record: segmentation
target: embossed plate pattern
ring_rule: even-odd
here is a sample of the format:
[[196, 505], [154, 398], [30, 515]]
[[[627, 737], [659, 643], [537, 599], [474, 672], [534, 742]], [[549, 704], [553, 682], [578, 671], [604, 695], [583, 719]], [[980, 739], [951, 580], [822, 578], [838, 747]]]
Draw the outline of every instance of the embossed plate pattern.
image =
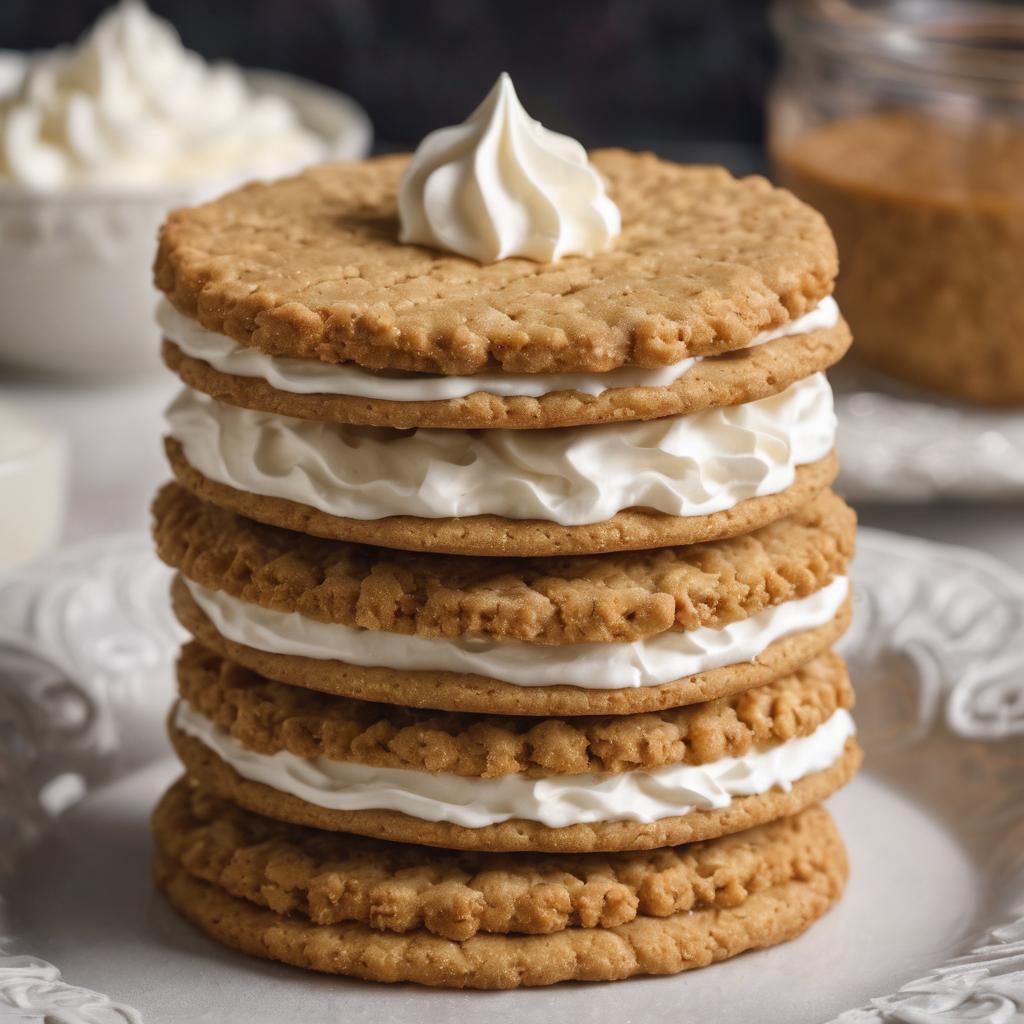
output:
[[842, 493], [853, 501], [879, 501], [920, 503], [942, 498], [969, 500], [998, 500], [1024, 497], [1024, 410], [983, 408], [919, 393], [865, 371], [848, 361], [830, 372], [840, 424], [839, 447], [842, 470], [839, 483]]
[[171, 689], [170, 661], [178, 638], [164, 599], [168, 573], [154, 561], [146, 537], [115, 538], [74, 549], [0, 581], [0, 910], [0, 1020], [98, 1024], [203, 1021], [449, 1021], [461, 1011], [519, 1024], [569, 1018], [621, 1021], [806, 1021], [1005, 1024], [1024, 1019], [1024, 581], [987, 558], [965, 551], [864, 529], [855, 568], [858, 610], [846, 645], [858, 690], [858, 720], [869, 763], [861, 777], [831, 803], [851, 850], [853, 877], [844, 902], [797, 942], [680, 977], [496, 994], [435, 992], [318, 977], [223, 951], [178, 920], [150, 890], [146, 817], [158, 791], [176, 774], [160, 732]]

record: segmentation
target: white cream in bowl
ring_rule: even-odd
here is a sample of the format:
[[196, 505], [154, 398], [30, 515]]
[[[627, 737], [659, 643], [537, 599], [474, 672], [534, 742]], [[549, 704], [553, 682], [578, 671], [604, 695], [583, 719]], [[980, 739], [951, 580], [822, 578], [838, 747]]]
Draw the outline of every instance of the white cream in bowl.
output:
[[251, 178], [280, 176], [321, 160], [363, 157], [368, 149], [371, 131], [364, 113], [343, 95], [289, 76], [210, 64], [184, 48], [172, 25], [153, 16], [139, 0], [121, 0], [74, 47], [21, 58], [22, 72], [0, 97], [0, 299], [5, 313], [0, 324], [0, 363], [66, 375], [102, 378], [128, 375], [159, 366], [159, 336], [152, 319], [156, 296], [150, 280], [157, 229], [170, 208], [202, 202]]

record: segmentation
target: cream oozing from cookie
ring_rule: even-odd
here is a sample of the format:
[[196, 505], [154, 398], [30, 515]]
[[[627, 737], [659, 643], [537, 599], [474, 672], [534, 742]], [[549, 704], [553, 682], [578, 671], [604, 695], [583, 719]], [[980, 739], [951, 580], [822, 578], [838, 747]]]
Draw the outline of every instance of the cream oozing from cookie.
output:
[[580, 142], [549, 130], [525, 113], [509, 76], [503, 73], [482, 103], [463, 124], [433, 131], [421, 141], [404, 175], [399, 190], [400, 241], [450, 251], [485, 263], [518, 256], [549, 263], [571, 254], [592, 256], [609, 248], [621, 229], [620, 211], [606, 193], [604, 183]]
[[[165, 338], [177, 345], [186, 356], [204, 361], [219, 373], [263, 381], [280, 391], [295, 394], [328, 394], [397, 402], [440, 401], [458, 399], [480, 392], [503, 397], [539, 397], [560, 392], [575, 392], [595, 396], [612, 389], [670, 387], [706, 357], [696, 356], [662, 368], [623, 367], [603, 373], [523, 374], [492, 372], [469, 376], [447, 376], [416, 374], [387, 375], [368, 370], [354, 363], [328, 363], [318, 359], [272, 356], [213, 331], [180, 313], [164, 298], [157, 308], [157, 321]], [[796, 336], [834, 327], [839, 321], [839, 310], [835, 299], [829, 296], [810, 312], [777, 328], [758, 333], [745, 348], [753, 348], [781, 338]]]
[[535, 519], [568, 526], [600, 523], [629, 508], [644, 508], [679, 517], [707, 515], [726, 510], [749, 498], [780, 493], [794, 482], [796, 467], [822, 460], [834, 447], [836, 426], [831, 389], [823, 373], [800, 380], [779, 394], [745, 404], [655, 420], [558, 429], [465, 431], [430, 429], [405, 431], [317, 422], [231, 406], [186, 388], [167, 410], [170, 435], [179, 442], [190, 465], [210, 480], [246, 492], [289, 500], [332, 515], [367, 521], [402, 515], [431, 519], [491, 514], [512, 520]]
[[786, 601], [718, 629], [703, 627], [686, 631], [670, 631], [634, 643], [584, 643], [555, 646], [476, 638], [439, 639], [356, 628], [341, 624], [320, 622], [298, 614], [263, 608], [185, 579], [190, 594], [221, 635], [232, 641], [268, 653], [342, 662], [365, 667], [382, 667], [400, 671], [443, 671], [473, 674], [525, 687], [564, 685], [601, 690], [657, 686], [726, 665], [751, 662], [776, 640], [832, 622], [849, 593], [849, 579], [843, 575], [807, 597]]
[[763, 794], [777, 788], [787, 792], [796, 781], [836, 764], [855, 728], [852, 716], [844, 708], [837, 711], [810, 735], [701, 765], [676, 764], [651, 771], [629, 771], [618, 774], [559, 775], [536, 778], [517, 773], [488, 779], [373, 766], [324, 758], [304, 759], [284, 750], [271, 755], [251, 751], [182, 699], [173, 718], [179, 730], [203, 743], [242, 777], [324, 808], [339, 811], [378, 810], [396, 811], [424, 821], [445, 822], [468, 828], [481, 828], [514, 819], [538, 822], [550, 828], [609, 821], [652, 822], [700, 810], [725, 809], [735, 797]]

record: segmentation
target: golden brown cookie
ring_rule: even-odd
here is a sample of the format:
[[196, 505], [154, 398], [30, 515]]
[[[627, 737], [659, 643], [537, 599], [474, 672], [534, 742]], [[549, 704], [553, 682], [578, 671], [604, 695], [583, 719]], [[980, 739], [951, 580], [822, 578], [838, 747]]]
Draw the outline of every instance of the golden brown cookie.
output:
[[179, 577], [172, 586], [172, 603], [178, 620], [203, 646], [269, 679], [330, 694], [370, 701], [390, 703], [397, 700], [408, 707], [515, 715], [562, 716], [654, 712], [726, 696], [771, 682], [827, 651], [849, 627], [852, 609], [849, 597], [831, 623], [774, 641], [753, 661], [716, 668], [664, 684], [607, 690], [585, 689], [575, 685], [521, 686], [471, 674], [442, 671], [414, 671], [358, 666], [300, 656], [272, 654], [225, 639], [198, 606]]
[[271, 756], [283, 750], [303, 759], [324, 758], [381, 767], [491, 779], [515, 773], [533, 777], [649, 771], [677, 764], [700, 765], [765, 749], [812, 734], [839, 709], [853, 708], [853, 692], [843, 660], [830, 651], [790, 675], [737, 695], [654, 714], [556, 719], [436, 712], [332, 696], [267, 680], [191, 642], [183, 647], [177, 669], [179, 694], [192, 708], [251, 751]]
[[176, 484], [167, 484], [153, 504], [153, 530], [160, 558], [195, 583], [257, 606], [322, 622], [431, 638], [481, 637], [553, 645], [587, 642], [633, 642], [667, 631], [722, 627], [788, 601], [805, 598], [845, 573], [854, 550], [855, 513], [834, 493], [823, 491], [788, 516], [750, 533], [705, 544], [591, 556], [522, 559], [466, 558], [429, 554], [411, 555], [363, 545], [320, 539], [261, 524], [201, 500]]
[[154, 279], [178, 310], [210, 329], [271, 354], [356, 362], [364, 367], [462, 375], [489, 369], [531, 373], [609, 370], [619, 366], [663, 367], [695, 354], [715, 354], [745, 346], [756, 334], [802, 316], [828, 294], [838, 266], [833, 239], [821, 215], [761, 178], [735, 179], [721, 168], [684, 167], [644, 154], [604, 150], [592, 156], [622, 214], [623, 230], [610, 252], [546, 265], [518, 258], [482, 265], [464, 258], [397, 242], [396, 190], [408, 157], [391, 156], [365, 162], [317, 167], [285, 181], [252, 184], [204, 206], [173, 212], [161, 230]]
[[797, 813], [824, 800], [854, 777], [863, 756], [855, 739], [848, 740], [842, 756], [832, 766], [799, 779], [788, 791], [773, 790], [763, 794], [737, 797], [724, 809], [699, 810], [649, 823], [620, 821], [549, 828], [537, 822], [515, 819], [482, 828], [469, 828], [442, 822], [428, 822], [393, 811], [331, 811], [243, 777], [198, 740], [172, 727], [171, 741], [187, 772], [206, 788], [241, 807], [277, 820], [328, 831], [348, 832], [384, 840], [470, 851], [579, 853], [645, 850], [711, 839], [749, 829]]
[[[454, 849], [571, 852], [643, 849], [705, 839], [770, 821], [819, 801], [850, 778], [860, 758], [852, 739], [833, 765], [798, 779], [790, 790], [735, 797], [724, 809], [695, 811], [650, 822], [610, 821], [556, 827], [514, 818], [494, 824], [459, 826], [443, 806], [428, 810], [435, 798], [475, 804], [484, 793], [454, 786], [491, 786], [517, 776], [531, 793], [536, 780], [551, 779], [564, 788], [574, 776], [591, 781], [598, 774], [643, 773], [688, 765], [728, 764], [727, 757], [760, 754], [828, 726], [853, 703], [843, 661], [826, 654], [788, 677], [740, 695], [654, 715], [543, 719], [428, 712], [338, 698], [265, 680], [194, 644], [184, 647], [179, 665], [179, 688], [186, 702], [171, 715], [171, 738], [189, 773], [217, 794], [265, 816], [313, 827]], [[285, 792], [296, 779], [301, 794], [352, 783], [332, 781], [340, 767], [361, 777], [372, 801], [377, 778], [396, 792], [425, 790], [410, 806], [429, 808], [423, 816], [379, 809], [360, 798], [364, 810], [332, 810]], [[506, 787], [496, 800], [516, 799]], [[248, 774], [244, 779], [218, 751]], [[437, 790], [438, 780], [451, 780], [444, 792]], [[444, 819], [435, 823], [423, 819], [438, 813]]]
[[709, 965], [750, 950], [769, 947], [798, 937], [841, 897], [848, 872], [845, 852], [838, 842], [825, 865], [811, 864], [803, 876], [753, 894], [737, 909], [708, 909], [662, 919], [643, 917], [613, 929], [567, 929], [553, 935], [480, 935], [459, 943], [418, 931], [404, 935], [376, 932], [362, 924], [314, 925], [301, 918], [284, 917], [227, 894], [224, 890], [195, 878], [158, 851], [153, 876], [170, 903], [186, 919], [220, 943], [247, 954], [321, 972], [389, 983], [410, 982], [436, 987], [495, 990], [549, 985], [564, 981], [611, 981], [639, 975], [667, 975]]
[[821, 806], [736, 835], [707, 842], [644, 852], [558, 856], [465, 853], [380, 841], [284, 824], [240, 809], [182, 778], [163, 797], [153, 815], [153, 837], [160, 852], [188, 875], [259, 907], [320, 926], [358, 923], [377, 933], [433, 935], [459, 943], [478, 935], [548, 935], [581, 928], [610, 929], [641, 918], [666, 919], [678, 914], [739, 908], [755, 894], [800, 878], [833, 862], [840, 842], [830, 815]]
[[625, 510], [600, 523], [570, 527], [539, 520], [511, 520], [491, 515], [456, 518], [427, 519], [398, 515], [376, 520], [359, 520], [335, 516], [289, 500], [250, 493], [210, 480], [188, 463], [180, 443], [169, 437], [165, 439], [165, 449], [175, 477], [181, 485], [202, 500], [254, 520], [312, 536], [404, 550], [481, 556], [528, 557], [607, 553], [702, 543], [749, 532], [793, 513], [831, 485], [838, 468], [835, 452], [820, 461], [796, 467], [794, 483], [778, 494], [746, 499], [728, 510], [701, 516], [679, 517], [638, 509]]
[[830, 367], [844, 355], [851, 341], [848, 326], [842, 321], [834, 327], [784, 338], [752, 348], [707, 359], [693, 366], [680, 380], [666, 387], [613, 387], [596, 396], [577, 391], [559, 391], [537, 398], [500, 396], [481, 391], [463, 398], [432, 401], [396, 401], [327, 394], [298, 394], [280, 390], [261, 379], [221, 373], [203, 360], [187, 356], [173, 341], [163, 341], [163, 361], [187, 385], [231, 405], [319, 421], [398, 428], [427, 427], [471, 429], [482, 428], [544, 428], [629, 421], [695, 413], [708, 408], [748, 403], [781, 392], [794, 383]]

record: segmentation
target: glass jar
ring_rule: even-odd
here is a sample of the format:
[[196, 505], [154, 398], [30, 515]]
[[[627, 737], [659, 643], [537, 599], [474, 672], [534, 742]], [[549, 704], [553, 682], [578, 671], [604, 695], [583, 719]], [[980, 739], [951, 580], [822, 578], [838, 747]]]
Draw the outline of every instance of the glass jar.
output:
[[825, 214], [837, 239], [841, 268], [836, 295], [854, 334], [854, 350], [864, 363], [907, 382], [963, 399], [988, 404], [1024, 404], [1024, 5], [990, 5], [962, 2], [858, 2], [854, 0], [781, 0], [772, 14], [782, 53], [781, 67], [769, 106], [769, 148], [779, 181]]

